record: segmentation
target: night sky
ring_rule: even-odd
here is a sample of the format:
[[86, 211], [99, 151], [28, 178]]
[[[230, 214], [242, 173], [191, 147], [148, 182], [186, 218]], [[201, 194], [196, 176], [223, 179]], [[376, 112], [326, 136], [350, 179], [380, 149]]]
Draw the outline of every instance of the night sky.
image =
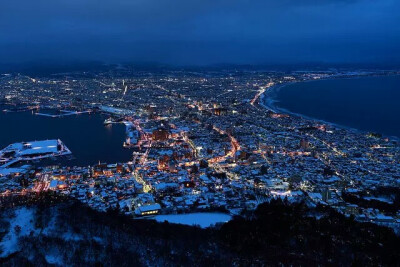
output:
[[73, 60], [95, 60], [109, 62], [156, 62], [172, 64], [200, 65], [222, 63], [251, 64], [277, 64], [311, 62], [342, 63], [387, 63], [400, 62], [400, 0], [395, 0], [0, 0], [0, 63], [17, 63], [44, 60], [64, 61]]

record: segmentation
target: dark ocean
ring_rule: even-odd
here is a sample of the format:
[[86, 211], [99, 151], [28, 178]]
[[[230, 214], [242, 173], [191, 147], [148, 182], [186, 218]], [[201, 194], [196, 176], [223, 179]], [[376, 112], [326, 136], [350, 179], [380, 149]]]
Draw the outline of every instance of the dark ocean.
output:
[[380, 76], [378, 77], [367, 77], [344, 79], [333, 79], [294, 83], [283, 87], [274, 94], [276, 108], [305, 116], [364, 131], [380, 133], [386, 136], [393, 136], [400, 137], [400, 76]]
[[0, 110], [0, 149], [14, 142], [30, 141], [50, 139], [61, 139], [64, 143], [72, 152], [74, 159], [63, 162], [70, 166], [75, 165], [82, 166], [93, 165], [99, 161], [108, 163], [125, 162], [131, 160], [132, 151], [123, 148], [123, 143], [125, 139], [125, 126], [122, 124], [115, 124], [108, 126], [104, 126], [103, 123], [106, 117], [98, 114], [84, 114], [68, 116], [60, 118], [54, 118], [34, 115], [30, 112], [15, 112], [5, 113]]

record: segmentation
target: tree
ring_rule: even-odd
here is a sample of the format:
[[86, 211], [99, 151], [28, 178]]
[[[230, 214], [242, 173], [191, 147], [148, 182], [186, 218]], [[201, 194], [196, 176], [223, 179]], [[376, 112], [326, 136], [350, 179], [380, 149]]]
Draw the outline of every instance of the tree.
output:
[[14, 227], [15, 234], [16, 233], [18, 236], [20, 234], [21, 230], [21, 226], [17, 225]]

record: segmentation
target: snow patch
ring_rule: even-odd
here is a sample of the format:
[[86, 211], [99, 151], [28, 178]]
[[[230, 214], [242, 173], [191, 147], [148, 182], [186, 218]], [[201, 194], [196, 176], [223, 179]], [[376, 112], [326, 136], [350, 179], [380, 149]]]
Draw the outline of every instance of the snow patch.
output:
[[59, 255], [46, 255], [45, 258], [48, 264], [51, 264], [59, 266], [63, 266], [64, 264], [63, 265], [63, 260], [61, 256]]
[[24, 207], [19, 209], [15, 210], [15, 217], [10, 218], [10, 226], [9, 231], [3, 238], [0, 243], [0, 248], [1, 252], [0, 257], [6, 257], [14, 252], [18, 251], [18, 240], [20, 237], [27, 236], [34, 230], [34, 210]]

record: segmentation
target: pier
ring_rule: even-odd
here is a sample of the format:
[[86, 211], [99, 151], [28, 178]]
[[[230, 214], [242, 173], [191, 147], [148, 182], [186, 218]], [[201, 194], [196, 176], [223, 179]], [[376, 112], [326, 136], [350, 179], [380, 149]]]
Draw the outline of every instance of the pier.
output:
[[58, 118], [67, 116], [76, 115], [87, 113], [91, 113], [92, 112], [91, 110], [83, 111], [75, 111], [61, 110], [59, 111], [64, 113], [62, 114], [53, 114], [43, 113], [39, 112], [34, 114], [47, 117]]
[[[0, 151], [0, 157], [5, 163], [0, 166], [0, 170], [1, 169], [7, 168], [18, 162], [23, 161], [30, 161], [39, 160], [47, 158], [68, 155], [73, 153], [65, 146], [61, 140], [57, 139], [58, 140], [51, 140], [39, 141], [27, 142], [15, 143], [8, 146]], [[12, 155], [11, 157], [8, 155]]]

